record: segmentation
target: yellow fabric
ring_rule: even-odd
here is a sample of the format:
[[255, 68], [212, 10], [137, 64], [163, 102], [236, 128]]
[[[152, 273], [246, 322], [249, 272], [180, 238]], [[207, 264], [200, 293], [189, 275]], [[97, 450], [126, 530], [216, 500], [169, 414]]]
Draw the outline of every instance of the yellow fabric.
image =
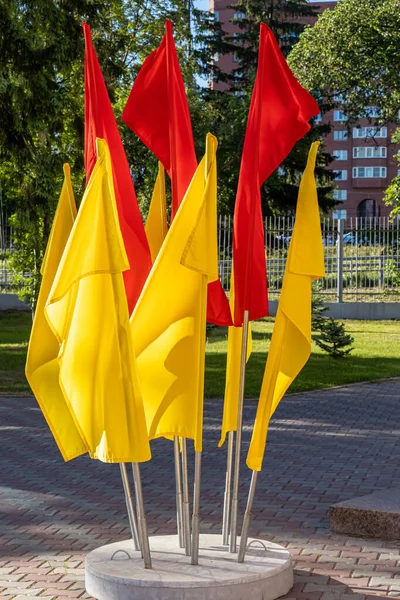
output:
[[98, 140], [98, 158], [58, 269], [46, 306], [46, 316], [59, 342], [60, 384], [75, 421], [91, 457], [107, 462], [138, 462], [151, 459], [141, 394], [130, 334], [128, 309], [122, 274], [129, 266], [119, 226], [113, 183], [111, 160], [107, 144], [102, 140]]
[[41, 269], [42, 281], [29, 343], [25, 373], [28, 381], [44, 415], [64, 459], [69, 460], [87, 452], [86, 446], [78, 431], [63, 395], [59, 383], [59, 366], [57, 358], [59, 350], [59, 344], [46, 320], [44, 310], [59, 264], [76, 216], [76, 208], [70, 176], [70, 165], [64, 164], [64, 181], [42, 265]]
[[146, 233], [150, 249], [152, 261], [154, 262], [165, 238], [167, 233], [166, 197], [165, 184], [165, 173], [162, 165], [159, 161], [159, 167], [147, 218], [145, 228]]
[[[221, 437], [218, 446], [220, 447], [224, 444], [228, 431], [237, 431], [238, 403], [240, 376], [240, 363], [243, 327], [233, 327], [228, 327], [228, 340], [227, 361], [225, 391], [221, 432]], [[230, 285], [230, 301], [231, 313], [234, 314], [234, 270], [232, 266], [232, 271]], [[246, 362], [248, 361], [252, 351], [252, 339], [251, 322], [249, 322], [248, 332]]]
[[311, 145], [306, 168], [300, 186], [296, 212], [296, 218], [289, 250], [281, 294], [257, 410], [253, 433], [247, 459], [247, 466], [253, 470], [261, 471], [267, 436], [269, 421], [285, 392], [306, 363], [311, 353], [311, 280], [325, 276], [324, 259], [316, 185], [314, 175], [315, 164], [319, 141]]
[[206, 155], [200, 163], [166, 237], [131, 318], [131, 329], [143, 395], [149, 439], [176, 435], [193, 439], [197, 452], [202, 450], [202, 432], [207, 283], [216, 280], [218, 276], [218, 262], [216, 216], [216, 137], [207, 134]]

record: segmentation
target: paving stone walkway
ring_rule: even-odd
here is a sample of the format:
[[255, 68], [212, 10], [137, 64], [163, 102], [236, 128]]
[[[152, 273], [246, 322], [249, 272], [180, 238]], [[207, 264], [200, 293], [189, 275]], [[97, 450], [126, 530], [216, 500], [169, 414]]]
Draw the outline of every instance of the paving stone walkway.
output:
[[[328, 527], [328, 508], [330, 504], [382, 489], [400, 486], [400, 380], [293, 395], [284, 399], [278, 409], [271, 425], [264, 469], [259, 478], [251, 534], [272, 540], [287, 547], [292, 554], [295, 568], [295, 585], [285, 600], [374, 600], [380, 598], [400, 598], [400, 543], [358, 539], [330, 534]], [[68, 463], [63, 463], [35, 400], [23, 398], [0, 398], [0, 598], [19, 600], [33, 598], [52, 599], [89, 598], [84, 591], [84, 562], [87, 552], [100, 545], [130, 537], [118, 465], [103, 465], [83, 457]], [[166, 534], [175, 531], [174, 475], [171, 443], [158, 439], [153, 445], [153, 460], [142, 467], [145, 499], [150, 533]], [[202, 491], [201, 530], [220, 532], [225, 471], [225, 449], [217, 450], [222, 404], [219, 400], [206, 404]], [[245, 411], [244, 449], [248, 445], [255, 404], [247, 401]], [[243, 510], [248, 489], [249, 473], [244, 466], [241, 481], [241, 506]]]

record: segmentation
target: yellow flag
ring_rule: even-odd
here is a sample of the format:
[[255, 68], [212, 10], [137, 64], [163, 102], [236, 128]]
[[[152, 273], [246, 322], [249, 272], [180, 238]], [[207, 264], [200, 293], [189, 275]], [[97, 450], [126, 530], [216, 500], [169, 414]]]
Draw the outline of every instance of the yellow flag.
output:
[[200, 163], [166, 237], [131, 318], [132, 335], [142, 388], [149, 438], [166, 437], [175, 435], [194, 439], [197, 452], [202, 450], [202, 434], [207, 283], [218, 279], [217, 221], [216, 206], [216, 138], [208, 133], [206, 145], [206, 155]]
[[152, 261], [154, 262], [165, 238], [167, 233], [166, 197], [165, 184], [165, 171], [160, 161], [156, 180], [146, 222], [145, 229], [150, 249]]
[[307, 362], [311, 352], [311, 281], [325, 276], [324, 259], [317, 194], [314, 172], [319, 142], [314, 142], [311, 147], [307, 163], [300, 186], [296, 212], [296, 218], [290, 245], [280, 299], [258, 405], [253, 433], [247, 459], [247, 465], [251, 470], [261, 471], [267, 436], [269, 421], [278, 404], [290, 385]]
[[91, 456], [106, 462], [138, 462], [151, 459], [141, 394], [130, 334], [128, 309], [122, 274], [129, 266], [119, 225], [113, 182], [110, 154], [105, 140], [98, 140], [98, 157], [62, 258], [46, 306], [46, 316], [59, 342], [60, 383], [76, 424]]
[[[243, 327], [228, 327], [228, 340], [227, 361], [225, 391], [221, 433], [221, 437], [218, 445], [221, 447], [225, 441], [226, 435], [229, 431], [237, 431], [238, 403], [240, 376], [240, 362], [242, 341]], [[231, 313], [234, 314], [234, 269], [232, 268], [230, 287], [230, 301]], [[248, 333], [246, 362], [252, 353], [252, 341], [251, 322], [249, 322]]]
[[64, 164], [64, 181], [42, 265], [41, 269], [42, 279], [29, 345], [25, 372], [28, 381], [44, 415], [64, 459], [69, 460], [87, 452], [86, 446], [78, 431], [59, 385], [59, 365], [58, 360], [59, 344], [45, 317], [44, 309], [65, 247], [76, 216], [76, 208], [70, 176], [70, 165]]

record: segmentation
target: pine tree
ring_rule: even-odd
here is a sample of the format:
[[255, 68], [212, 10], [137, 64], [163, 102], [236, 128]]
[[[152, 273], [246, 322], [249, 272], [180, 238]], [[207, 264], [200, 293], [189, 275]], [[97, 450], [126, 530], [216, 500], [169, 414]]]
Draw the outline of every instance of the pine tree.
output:
[[331, 318], [327, 318], [322, 324], [320, 331], [320, 335], [314, 339], [318, 346], [334, 358], [342, 358], [350, 354], [353, 349], [354, 338], [350, 335], [346, 334], [344, 324]]
[[321, 331], [328, 318], [325, 314], [328, 309], [324, 302], [324, 298], [321, 292], [321, 286], [319, 282], [314, 282], [312, 293], [312, 331]]

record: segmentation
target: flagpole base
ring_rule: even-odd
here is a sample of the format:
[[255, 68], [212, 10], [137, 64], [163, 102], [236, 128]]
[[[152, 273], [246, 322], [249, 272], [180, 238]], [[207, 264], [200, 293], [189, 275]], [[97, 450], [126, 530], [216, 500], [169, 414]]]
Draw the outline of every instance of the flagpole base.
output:
[[222, 535], [206, 534], [200, 535], [199, 564], [194, 566], [190, 564], [190, 557], [185, 556], [184, 550], [180, 549], [176, 535], [150, 537], [150, 544], [153, 568], [149, 570], [144, 568], [140, 553], [133, 550], [131, 540], [110, 544], [94, 550], [87, 556], [85, 573], [87, 593], [98, 600], [221, 600], [227, 598], [231, 600], [241, 600], [246, 597], [255, 600], [274, 600], [287, 593], [293, 585], [293, 571], [289, 552], [281, 546], [266, 541], [249, 539], [249, 544], [244, 564], [237, 563], [237, 555], [229, 552], [229, 548], [222, 545]]

